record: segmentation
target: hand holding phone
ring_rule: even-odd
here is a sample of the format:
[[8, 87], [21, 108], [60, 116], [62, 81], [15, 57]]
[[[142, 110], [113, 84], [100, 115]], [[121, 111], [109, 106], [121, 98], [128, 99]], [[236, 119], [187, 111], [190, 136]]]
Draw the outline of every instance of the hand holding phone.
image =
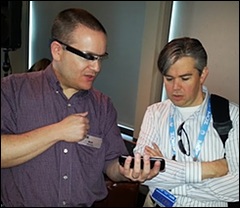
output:
[[[165, 160], [162, 158], [158, 158], [150, 157], [150, 168], [152, 169], [154, 166], [156, 160], [159, 160], [161, 164], [160, 166], [160, 170], [161, 172], [165, 170]], [[124, 166], [125, 161], [128, 156], [129, 155], [121, 155], [119, 158], [119, 164], [122, 166]], [[141, 168], [142, 170], [144, 165], [143, 156], [141, 156], [141, 157]], [[130, 168], [133, 168], [134, 166], [134, 156], [131, 161]]]

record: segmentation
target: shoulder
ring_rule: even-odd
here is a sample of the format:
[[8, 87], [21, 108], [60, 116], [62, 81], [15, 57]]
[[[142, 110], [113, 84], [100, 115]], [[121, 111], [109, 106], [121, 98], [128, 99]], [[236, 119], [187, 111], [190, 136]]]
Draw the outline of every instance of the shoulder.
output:
[[27, 74], [25, 73], [20, 73], [18, 74], [14, 74], [8, 75], [8, 76], [1, 79], [1, 88], [4, 89], [14, 88], [19, 85], [22, 85], [22, 83], [26, 82], [27, 78]]
[[147, 107], [147, 110], [155, 110], [153, 111], [158, 110], [166, 110], [171, 108], [172, 104], [172, 102], [168, 99], [160, 102], [157, 102], [152, 104]]
[[162, 117], [168, 118], [168, 116], [171, 110], [172, 106], [172, 102], [169, 100], [166, 100], [152, 104], [148, 106], [145, 112], [145, 117], [150, 117], [158, 119], [159, 118], [164, 118]]
[[20, 73], [12, 74], [6, 77], [2, 78], [1, 83], [1, 87], [2, 93], [4, 93], [7, 95], [14, 94], [16, 95], [21, 93], [22, 94], [26, 95], [28, 91], [29, 92], [34, 92], [38, 93], [40, 88], [43, 84], [42, 80], [43, 76], [41, 73], [37, 72], [33, 72], [29, 73], [25, 72], [26, 73]]
[[230, 108], [237, 109], [238, 111], [239, 107], [239, 104], [238, 104], [234, 102], [229, 101], [231, 102], [229, 102]]
[[31, 82], [33, 80], [34, 83], [36, 78], [37, 79], [40, 76], [42, 76], [42, 73], [38, 72], [31, 73], [25, 72], [22, 73], [19, 73], [11, 74], [6, 77], [4, 77], [1, 79], [1, 83], [4, 85], [13, 84], [20, 84], [28, 82]]
[[239, 105], [238, 104], [233, 102], [229, 102], [229, 106], [230, 116], [233, 121], [235, 120], [235, 121], [239, 122]]

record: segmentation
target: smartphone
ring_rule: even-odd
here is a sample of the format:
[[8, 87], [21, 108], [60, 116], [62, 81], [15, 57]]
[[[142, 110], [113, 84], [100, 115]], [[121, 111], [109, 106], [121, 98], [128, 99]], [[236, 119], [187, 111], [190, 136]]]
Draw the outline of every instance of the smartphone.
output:
[[[158, 158], [150, 157], [150, 168], [152, 169], [154, 166], [155, 161], [158, 160], [161, 162], [160, 169], [161, 172], [165, 170], [165, 160], [162, 158]], [[123, 155], [119, 156], [119, 164], [122, 166], [124, 166], [125, 161], [128, 156], [129, 155]], [[143, 155], [141, 158], [141, 169], [143, 169], [144, 162], [143, 161]], [[134, 158], [133, 158], [130, 165], [130, 168], [133, 168], [134, 166]]]

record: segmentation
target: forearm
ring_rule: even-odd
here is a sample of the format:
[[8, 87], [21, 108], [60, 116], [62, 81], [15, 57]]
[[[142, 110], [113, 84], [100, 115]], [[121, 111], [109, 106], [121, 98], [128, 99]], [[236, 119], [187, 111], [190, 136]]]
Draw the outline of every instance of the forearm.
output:
[[145, 184], [148, 185], [155, 187], [159, 187], [165, 189], [172, 189], [185, 184], [194, 184], [201, 183], [202, 180], [212, 178], [216, 178], [224, 175], [228, 172], [226, 171], [227, 167], [225, 160], [223, 159], [210, 162], [181, 162], [168, 159], [165, 158], [166, 162], [166, 168], [165, 172], [161, 173], [156, 177], [149, 181], [146, 181]]
[[120, 173], [119, 164], [117, 159], [115, 160], [110, 164], [108, 166], [106, 170], [106, 175], [112, 180], [116, 182], [123, 181], [130, 181], [130, 180]]
[[[227, 163], [225, 159], [220, 159], [218, 160], [213, 161], [209, 162], [201, 162], [201, 167], [197, 165], [197, 163], [196, 162], [190, 163], [186, 165], [187, 170], [186, 171], [187, 177], [185, 178], [194, 178], [190, 175], [194, 172], [191, 170], [195, 170], [194, 171], [199, 167], [200, 170], [201, 168], [201, 175], [200, 175], [202, 180], [212, 178], [220, 177], [226, 175], [228, 171], [228, 167]], [[158, 156], [162, 157], [163, 156], [160, 150], [156, 144], [154, 142], [153, 145], [154, 149], [148, 146], [145, 147], [145, 152], [146, 152], [152, 156]], [[196, 174], [195, 172], [194, 175]], [[190, 177], [187, 176], [189, 175]]]
[[227, 174], [228, 172], [228, 167], [226, 159], [221, 159], [217, 160], [209, 162], [202, 162], [202, 180], [211, 178], [215, 178], [223, 176]]
[[48, 126], [37, 129], [26, 133], [15, 135], [1, 135], [1, 168], [6, 168], [22, 164], [37, 156], [46, 150], [58, 141], [55, 128], [56, 128], [55, 124]]

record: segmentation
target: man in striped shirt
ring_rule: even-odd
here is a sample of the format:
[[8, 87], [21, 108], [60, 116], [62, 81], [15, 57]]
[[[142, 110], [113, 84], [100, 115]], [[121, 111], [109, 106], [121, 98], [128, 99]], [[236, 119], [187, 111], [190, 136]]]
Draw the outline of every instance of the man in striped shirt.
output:
[[213, 121], [211, 113], [211, 106], [209, 101], [210, 93], [204, 84], [208, 75], [207, 58], [207, 54], [200, 41], [194, 38], [183, 37], [172, 40], [164, 47], [159, 56], [158, 61], [158, 66], [160, 71], [163, 76], [168, 99], [154, 104], [150, 106], [146, 110], [137, 142], [134, 153], [148, 154], [155, 157], [161, 157], [165, 158], [166, 164], [165, 172], [161, 172], [154, 178], [142, 184], [149, 186], [149, 193], [146, 198], [144, 206], [148, 207], [153, 206], [196, 207], [227, 207], [229, 202], [239, 201], [239, 108], [238, 104], [230, 102], [229, 109], [233, 126], [229, 133], [229, 136], [224, 148], [223, 144], [217, 132], [213, 126]]

